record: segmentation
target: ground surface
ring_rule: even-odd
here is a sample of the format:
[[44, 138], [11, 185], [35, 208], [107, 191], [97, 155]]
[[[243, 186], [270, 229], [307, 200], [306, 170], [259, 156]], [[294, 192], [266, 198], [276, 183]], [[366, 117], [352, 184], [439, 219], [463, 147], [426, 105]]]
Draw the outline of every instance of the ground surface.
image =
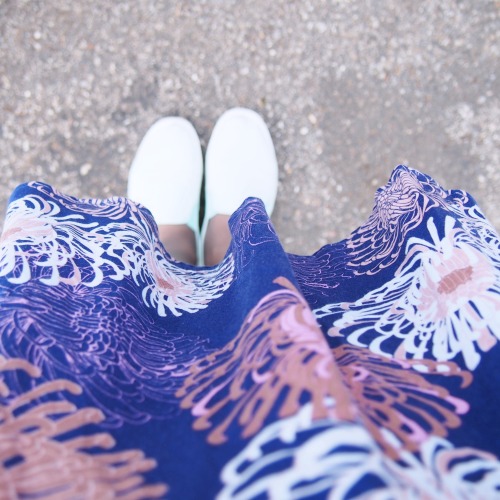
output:
[[500, 49], [500, 2], [488, 0], [449, 0], [417, 2], [413, 0], [300, 0], [195, 0], [191, 1], [113, 0], [0, 0], [0, 170], [3, 181], [0, 188], [0, 219], [10, 192], [19, 182], [38, 179], [48, 182], [65, 192], [79, 196], [102, 197], [125, 194], [128, 167], [144, 132], [159, 116], [177, 114], [191, 119], [206, 145], [216, 118], [228, 107], [247, 106], [261, 113], [269, 126], [275, 142], [280, 168], [279, 196], [273, 220], [287, 251], [309, 254], [323, 244], [343, 238], [370, 214], [375, 189], [386, 182], [393, 167], [402, 162], [434, 176], [445, 188], [463, 188], [472, 192], [491, 221], [500, 229], [500, 102], [498, 64]]

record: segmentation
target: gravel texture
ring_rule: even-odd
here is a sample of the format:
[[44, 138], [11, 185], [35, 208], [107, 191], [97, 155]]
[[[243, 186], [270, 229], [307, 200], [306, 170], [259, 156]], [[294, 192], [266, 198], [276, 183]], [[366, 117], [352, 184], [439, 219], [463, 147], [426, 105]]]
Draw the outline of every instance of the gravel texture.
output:
[[287, 251], [310, 254], [325, 243], [342, 239], [368, 217], [376, 188], [384, 184], [395, 166], [401, 162], [431, 175], [446, 188], [462, 188], [472, 193], [496, 228], [500, 228], [499, 190], [500, 101], [498, 66], [500, 47], [500, 2], [485, 0], [366, 0], [360, 1], [220, 0], [167, 1], [138, 0], [0, 0], [0, 170], [3, 180], [0, 190], [1, 219], [10, 192], [18, 183], [40, 179], [71, 195], [101, 197], [125, 194], [128, 168], [145, 130], [161, 115], [181, 115], [191, 120], [206, 145], [216, 118], [230, 106], [250, 106], [263, 115], [273, 135], [280, 167], [280, 189], [273, 221]]

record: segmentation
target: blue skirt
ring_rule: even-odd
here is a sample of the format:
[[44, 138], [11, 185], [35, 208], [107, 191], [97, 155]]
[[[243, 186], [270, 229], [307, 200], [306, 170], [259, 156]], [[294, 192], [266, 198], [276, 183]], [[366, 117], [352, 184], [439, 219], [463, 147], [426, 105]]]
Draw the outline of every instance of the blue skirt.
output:
[[223, 261], [215, 267], [194, 267], [172, 260], [160, 242], [156, 225], [149, 211], [124, 198], [80, 199], [61, 194], [46, 184], [35, 182], [19, 186], [10, 198], [0, 249], [0, 498], [246, 499], [253, 498], [492, 498], [500, 495], [500, 238], [467, 192], [443, 189], [430, 177], [401, 165], [395, 169], [388, 184], [377, 191], [374, 209], [367, 221], [345, 240], [324, 247], [310, 257], [286, 254], [260, 200], [248, 198], [229, 220], [233, 240]]

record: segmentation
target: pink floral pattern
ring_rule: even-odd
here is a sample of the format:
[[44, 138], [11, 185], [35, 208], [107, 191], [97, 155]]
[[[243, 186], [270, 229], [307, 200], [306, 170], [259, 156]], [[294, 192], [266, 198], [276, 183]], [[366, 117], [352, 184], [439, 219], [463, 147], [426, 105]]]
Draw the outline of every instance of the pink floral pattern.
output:
[[356, 403], [364, 425], [385, 452], [394, 459], [398, 459], [399, 451], [393, 447], [393, 439], [387, 439], [387, 429], [408, 451], [417, 451], [422, 443], [432, 436], [447, 436], [449, 431], [460, 426], [461, 418], [470, 408], [466, 401], [451, 394], [447, 388], [429, 380], [431, 377], [437, 383], [440, 377], [458, 378], [462, 388], [469, 386], [472, 381], [471, 373], [460, 370], [453, 362], [443, 363], [427, 360], [391, 360], [371, 353], [368, 349], [347, 345], [342, 345], [333, 349], [333, 353], [342, 375], [343, 380]]
[[[118, 198], [99, 205], [87, 202], [88, 208], [75, 212], [66, 213], [66, 206], [78, 206], [71, 198], [52, 193], [51, 197], [46, 198], [33, 194], [23, 196], [10, 204], [0, 242], [0, 277], [4, 276], [11, 284], [22, 284], [34, 279], [48, 286], [63, 284], [96, 287], [106, 279], [119, 281], [129, 277], [142, 287], [142, 296], [145, 304], [156, 309], [159, 316], [165, 316], [169, 313], [178, 316], [185, 312], [194, 313], [207, 307], [208, 303], [218, 298], [232, 283], [234, 272], [234, 261], [230, 255], [218, 267], [197, 271], [182, 271], [166, 256], [163, 248], [157, 239], [156, 228], [150, 220], [140, 216], [138, 208], [131, 202]], [[85, 222], [89, 215], [95, 212], [111, 216], [111, 221], [103, 226], [95, 221]], [[113, 218], [126, 215], [130, 217], [129, 221], [113, 222]], [[61, 199], [66, 204], [60, 205]]]
[[419, 359], [429, 358], [439, 361], [453, 360], [461, 356], [466, 367], [472, 371], [479, 365], [482, 353], [490, 350], [500, 338], [500, 267], [497, 255], [491, 253], [491, 240], [482, 245], [476, 237], [473, 241], [461, 227], [455, 227], [454, 219], [446, 216], [444, 226], [444, 235], [440, 236], [432, 217], [428, 221], [427, 226], [430, 239], [412, 238], [408, 240], [406, 257], [395, 273], [395, 277], [383, 286], [368, 293], [354, 303], [329, 304], [315, 311], [316, 317], [324, 318], [330, 315], [339, 315], [328, 331], [331, 336], [346, 336], [349, 343], [361, 346], [368, 346], [374, 353], [404, 359], [408, 358]]
[[[0, 378], [0, 455], [1, 459], [0, 474], [1, 498], [92, 498], [140, 499], [163, 498], [168, 488], [165, 484], [145, 484], [142, 474], [156, 467], [156, 462], [145, 457], [141, 450], [108, 451], [98, 454], [89, 450], [112, 450], [117, 444], [109, 433], [86, 433], [83, 429], [88, 426], [102, 422], [105, 416], [95, 408], [78, 408], [63, 398], [55, 401], [46, 399], [56, 394], [69, 393], [79, 395], [82, 389], [75, 383], [62, 379], [36, 384], [31, 390], [11, 397], [8, 385]], [[34, 379], [40, 378], [40, 370], [23, 359], [6, 359], [0, 356], [0, 376], [7, 371], [22, 371]], [[42, 396], [46, 400], [26, 408], [30, 403], [37, 402]], [[63, 438], [68, 432], [79, 433], [70, 438]]]
[[13, 194], [0, 246], [0, 496], [48, 498], [212, 498], [494, 498], [500, 490], [498, 427], [500, 330], [500, 239], [467, 192], [443, 189], [429, 177], [405, 167], [397, 167], [388, 185], [377, 193], [375, 209], [366, 223], [346, 240], [326, 246], [311, 256], [286, 255], [260, 200], [249, 198], [229, 220], [233, 238], [225, 260], [213, 268], [196, 268], [171, 260], [158, 239], [157, 227], [149, 211], [125, 199], [83, 200], [67, 196], [39, 182], [20, 186]]
[[[327, 416], [338, 418], [353, 418], [354, 414], [350, 400], [342, 384], [333, 358], [308, 306], [288, 280], [279, 277], [280, 289], [267, 295], [252, 309], [235, 338], [223, 348], [198, 361], [190, 367], [190, 374], [176, 396], [182, 398], [181, 407], [190, 409], [195, 418], [194, 429], [211, 429], [208, 438], [209, 443], [220, 444], [226, 442], [229, 428], [233, 425], [241, 426], [243, 437], [251, 436], [261, 429], [266, 419], [275, 411], [281, 418], [291, 415], [299, 410], [302, 400], [311, 400], [314, 418], [323, 418]], [[328, 398], [337, 401], [334, 411], [324, 401]], [[284, 391], [287, 396], [280, 401], [280, 396]]]
[[399, 167], [393, 174], [388, 184], [377, 191], [374, 208], [367, 222], [357, 230], [352, 233], [346, 244], [350, 259], [348, 266], [353, 268], [355, 274], [375, 274], [395, 262], [401, 251], [407, 234], [422, 223], [426, 212], [435, 207], [445, 205], [446, 193], [434, 180], [403, 167]]

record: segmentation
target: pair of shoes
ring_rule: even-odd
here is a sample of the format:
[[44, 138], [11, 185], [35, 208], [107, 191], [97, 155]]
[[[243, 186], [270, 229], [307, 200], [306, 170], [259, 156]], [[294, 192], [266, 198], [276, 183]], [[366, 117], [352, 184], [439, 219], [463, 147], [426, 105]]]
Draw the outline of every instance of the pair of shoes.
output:
[[131, 199], [142, 204], [150, 210], [158, 225], [169, 224], [186, 224], [194, 231], [198, 244], [198, 255], [203, 255], [203, 247], [208, 221], [217, 214], [231, 215], [248, 196], [259, 197], [264, 203], [267, 213], [271, 215], [276, 198], [278, 182], [278, 167], [273, 144], [269, 131], [261, 117], [253, 111], [245, 108], [234, 108], [225, 112], [216, 123], [206, 151], [205, 166], [205, 213], [201, 234], [199, 228], [200, 195], [203, 173], [203, 159], [199, 138], [192, 124], [181, 117], [169, 117], [160, 119], [148, 130], [139, 147], [130, 169], [127, 195]]

